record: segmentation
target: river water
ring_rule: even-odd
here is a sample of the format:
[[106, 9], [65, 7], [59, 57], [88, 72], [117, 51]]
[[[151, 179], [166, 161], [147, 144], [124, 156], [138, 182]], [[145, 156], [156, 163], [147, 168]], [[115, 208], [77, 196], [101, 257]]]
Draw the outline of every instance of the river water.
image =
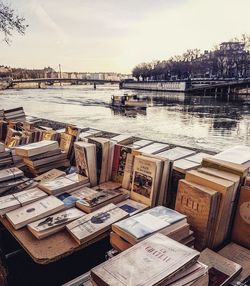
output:
[[[94, 91], [93, 86], [85, 85], [75, 86], [51, 87], [39, 89], [17, 89], [0, 91], [0, 107], [5, 109], [23, 106], [25, 110], [26, 114], [76, 124], [82, 127], [90, 127], [120, 133], [127, 133], [138, 136], [174, 144], [192, 147], [214, 151], [219, 151], [232, 146], [240, 144], [250, 145], [250, 97], [242, 96], [228, 101], [227, 96], [214, 98], [215, 97], [209, 97], [186, 95], [182, 93], [153, 92], [129, 90], [119, 90], [117, 86], [108, 85], [104, 86], [98, 86]], [[147, 98], [148, 102], [148, 107], [145, 113], [138, 113], [131, 111], [114, 111], [108, 105], [111, 95], [125, 94], [123, 93], [134, 94]]]

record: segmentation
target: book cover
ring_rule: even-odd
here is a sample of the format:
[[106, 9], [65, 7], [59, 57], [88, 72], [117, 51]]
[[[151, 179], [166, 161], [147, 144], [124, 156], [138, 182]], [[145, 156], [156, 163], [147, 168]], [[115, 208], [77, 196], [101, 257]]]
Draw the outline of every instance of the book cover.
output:
[[125, 211], [131, 216], [136, 214], [142, 211], [147, 209], [148, 207], [148, 206], [141, 203], [139, 203], [130, 199], [128, 199], [116, 204], [120, 208]]
[[112, 227], [113, 231], [116, 232], [116, 228], [121, 229], [138, 240], [161, 230], [182, 220], [186, 218], [186, 216], [174, 210], [167, 208], [163, 206], [158, 206], [145, 211], [144, 211], [126, 219], [116, 223]]
[[92, 279], [98, 284], [104, 285], [117, 286], [127, 285], [134, 286], [138, 285], [145, 286], [149, 286], [156, 285], [161, 282], [165, 282], [188, 265], [192, 265], [197, 258], [199, 254], [198, 252], [183, 245], [161, 234], [156, 234], [128, 249], [116, 256], [92, 269], [91, 274]]
[[53, 150], [59, 148], [58, 143], [57, 141], [44, 140], [38, 142], [22, 146], [18, 147], [15, 148], [16, 152], [16, 155], [27, 157], [29, 157]]

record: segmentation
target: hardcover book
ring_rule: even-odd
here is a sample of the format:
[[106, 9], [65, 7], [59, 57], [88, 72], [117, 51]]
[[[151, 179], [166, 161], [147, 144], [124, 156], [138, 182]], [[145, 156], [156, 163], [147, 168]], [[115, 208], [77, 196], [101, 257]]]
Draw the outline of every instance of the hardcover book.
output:
[[117, 221], [127, 217], [128, 216], [127, 212], [123, 211], [112, 203], [94, 212], [84, 216], [71, 223], [67, 225], [67, 229], [79, 244], [85, 243], [92, 239], [93, 239], [109, 230], [112, 224]]
[[210, 246], [212, 238], [213, 240], [215, 221], [217, 216], [220, 198], [220, 193], [213, 190], [197, 184], [191, 183], [185, 180], [180, 180], [179, 183], [176, 202], [175, 209], [179, 212], [187, 216], [187, 221], [191, 226], [196, 238], [195, 247], [198, 251]]
[[133, 172], [133, 176], [131, 194], [131, 199], [140, 202], [149, 206], [155, 206], [157, 195], [158, 188], [160, 187], [160, 176], [162, 171], [161, 166], [162, 168], [162, 162], [161, 160], [144, 156], [135, 156]]
[[232, 236], [232, 240], [237, 243], [247, 248], [250, 248], [250, 187], [243, 186], [241, 188], [239, 200], [233, 227]]
[[7, 213], [6, 216], [7, 218], [15, 229], [19, 229], [34, 221], [57, 212], [63, 209], [64, 208], [64, 204], [60, 200], [53, 196], [49, 196], [45, 198], [31, 204], [29, 204], [20, 208]]
[[74, 147], [75, 153], [75, 157], [77, 170], [79, 174], [84, 176], [89, 177], [90, 182], [91, 186], [96, 186], [97, 182], [96, 163], [96, 145], [94, 144], [89, 143], [85, 142], [75, 142]]
[[70, 157], [73, 146], [74, 138], [75, 137], [66, 133], [61, 133], [60, 142], [60, 148], [66, 152], [68, 158]]
[[59, 148], [58, 143], [57, 141], [52, 141], [45, 140], [38, 142], [22, 146], [18, 147], [15, 148], [16, 152], [16, 156], [17, 155], [25, 157], [30, 157], [36, 155], [41, 154], [45, 152], [51, 151]]
[[127, 154], [131, 153], [131, 148], [124, 146], [116, 144], [114, 147], [114, 152], [112, 168], [112, 174], [111, 176], [113, 181], [117, 182], [122, 183], [124, 175], [124, 171], [127, 157]]
[[146, 154], [157, 154], [162, 152], [168, 149], [169, 149], [169, 145], [163, 143], [159, 143], [155, 142], [156, 143], [153, 143], [147, 146], [140, 148], [139, 151]]
[[195, 151], [188, 149], [180, 147], [176, 147], [165, 151], [158, 154], [160, 156], [168, 159], [172, 161], [173, 161], [184, 158], [191, 155], [195, 154]]
[[85, 213], [75, 208], [70, 208], [70, 209], [51, 215], [27, 225], [28, 228], [36, 238], [41, 239], [42, 239], [60, 231], [61, 230], [70, 222], [75, 220], [85, 215]]
[[161, 234], [156, 234], [128, 249], [107, 261], [99, 265], [91, 270], [91, 276], [94, 282], [98, 285], [122, 286], [127, 285], [134, 286], [139, 285], [143, 286], [162, 285], [166, 285], [168, 280], [182, 270], [194, 264], [200, 254], [198, 252], [183, 245]]
[[141, 203], [139, 203], [130, 199], [127, 199], [121, 202], [116, 204], [119, 207], [123, 210], [127, 212], [130, 216], [132, 216], [149, 208], [148, 207], [148, 206]]
[[34, 178], [34, 181], [38, 183], [43, 183], [47, 181], [53, 180], [57, 178], [62, 177], [66, 175], [66, 173], [60, 170], [57, 169], [53, 169], [49, 171], [45, 173], [44, 173], [41, 175]]
[[138, 243], [140, 240], [144, 239], [148, 236], [153, 234], [156, 232], [161, 232], [166, 235], [174, 231], [178, 228], [182, 226], [186, 223], [186, 216], [174, 210], [167, 208], [163, 206], [158, 206], [151, 209], [144, 211], [126, 219], [116, 223], [112, 225], [112, 230], [132, 244]]
[[208, 266], [209, 278], [209, 285], [214, 286], [218, 286], [229, 285], [229, 282], [233, 280], [240, 272], [242, 269], [241, 265], [238, 264], [230, 260], [211, 250], [207, 248], [207, 249], [203, 250], [200, 255], [198, 261], [203, 263]]
[[[0, 182], [8, 181], [9, 180], [19, 178], [23, 176], [24, 176], [23, 170], [22, 172], [19, 168], [13, 167], [11, 168], [0, 170]], [[1, 189], [0, 191], [1, 193]]]

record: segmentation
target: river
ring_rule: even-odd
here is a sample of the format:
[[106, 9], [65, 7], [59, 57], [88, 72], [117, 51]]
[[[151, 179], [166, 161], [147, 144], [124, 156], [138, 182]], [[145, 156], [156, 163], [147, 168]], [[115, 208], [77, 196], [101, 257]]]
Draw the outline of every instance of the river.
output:
[[[119, 133], [127, 133], [142, 137], [179, 145], [187, 146], [214, 151], [219, 151], [232, 146], [240, 144], [250, 145], [250, 97], [243, 96], [228, 101], [226, 97], [203, 97], [188, 95], [181, 93], [153, 92], [129, 90], [119, 90], [117, 86], [108, 85], [98, 86], [94, 91], [93, 86], [85, 85], [75, 86], [51, 87], [39, 89], [13, 89], [0, 91], [0, 107], [5, 109], [23, 106], [25, 110], [26, 114], [71, 123], [83, 127], [91, 127]], [[146, 97], [148, 101], [148, 107], [145, 113], [128, 112], [114, 111], [108, 107], [111, 95], [121, 95], [125, 93], [132, 94], [137, 94], [142, 97]]]

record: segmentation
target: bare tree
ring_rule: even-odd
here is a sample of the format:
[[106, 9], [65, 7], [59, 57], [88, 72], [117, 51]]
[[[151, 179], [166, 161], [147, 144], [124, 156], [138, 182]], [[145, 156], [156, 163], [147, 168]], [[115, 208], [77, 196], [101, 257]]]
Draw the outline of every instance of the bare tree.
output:
[[25, 18], [19, 16], [16, 12], [9, 4], [3, 4], [5, 3], [1, 0], [0, 0], [0, 32], [4, 34], [3, 40], [8, 44], [10, 44], [13, 33], [15, 31], [22, 35], [24, 35], [25, 31], [28, 26], [28, 25], [25, 24]]

